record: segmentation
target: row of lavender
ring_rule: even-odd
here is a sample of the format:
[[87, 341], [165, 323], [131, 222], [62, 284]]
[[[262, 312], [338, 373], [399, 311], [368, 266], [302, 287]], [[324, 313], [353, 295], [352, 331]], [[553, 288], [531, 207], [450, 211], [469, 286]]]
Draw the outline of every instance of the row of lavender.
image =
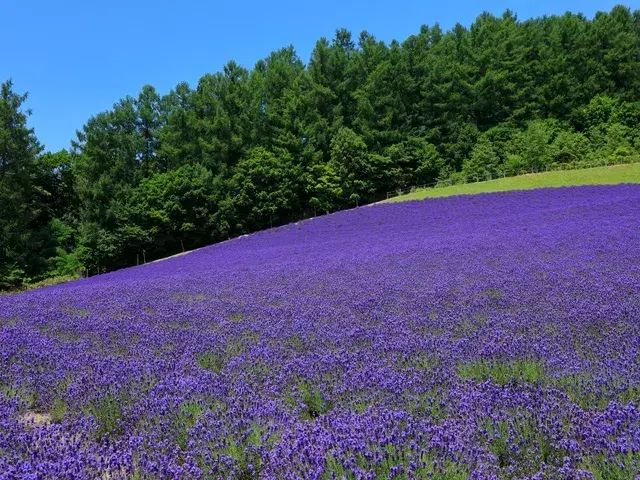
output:
[[437, 479], [548, 478], [636, 479], [640, 465], [640, 185], [555, 189], [462, 197], [366, 207], [259, 233], [166, 261], [0, 299], [0, 479], [252, 479], [433, 478]]

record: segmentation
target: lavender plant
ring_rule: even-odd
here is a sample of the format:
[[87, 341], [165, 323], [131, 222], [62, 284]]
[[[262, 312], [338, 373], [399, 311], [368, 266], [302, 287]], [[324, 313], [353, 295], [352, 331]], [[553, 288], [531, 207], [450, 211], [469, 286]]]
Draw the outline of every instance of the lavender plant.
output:
[[490, 194], [365, 207], [254, 234], [173, 259], [0, 299], [0, 479], [387, 479], [636, 479], [640, 470], [640, 186], [622, 185]]

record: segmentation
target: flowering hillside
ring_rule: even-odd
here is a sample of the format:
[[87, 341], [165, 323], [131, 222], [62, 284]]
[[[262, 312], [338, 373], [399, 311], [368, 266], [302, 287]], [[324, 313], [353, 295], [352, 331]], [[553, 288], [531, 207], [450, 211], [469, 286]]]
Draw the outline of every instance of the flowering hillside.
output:
[[365, 207], [294, 224], [215, 245], [184, 256], [50, 288], [0, 298], [0, 479], [375, 479], [379, 478], [492, 479], [635, 479], [640, 470], [640, 186], [622, 185], [537, 190], [459, 197]]

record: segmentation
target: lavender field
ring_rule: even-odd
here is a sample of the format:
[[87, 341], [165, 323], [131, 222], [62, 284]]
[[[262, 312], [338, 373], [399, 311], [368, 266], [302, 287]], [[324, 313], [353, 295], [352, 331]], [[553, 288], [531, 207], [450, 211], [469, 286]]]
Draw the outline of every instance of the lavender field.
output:
[[458, 197], [359, 208], [255, 234], [176, 258], [50, 288], [0, 298], [0, 479], [415, 479], [636, 479], [640, 468], [640, 185], [550, 189]]

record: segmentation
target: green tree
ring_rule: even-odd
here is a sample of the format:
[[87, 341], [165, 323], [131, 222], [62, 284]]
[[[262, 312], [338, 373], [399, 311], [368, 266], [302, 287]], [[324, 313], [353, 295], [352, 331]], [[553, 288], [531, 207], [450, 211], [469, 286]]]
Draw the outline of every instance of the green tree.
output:
[[581, 133], [567, 130], [560, 132], [555, 138], [552, 145], [552, 149], [553, 161], [560, 164], [577, 162], [583, 160], [588, 157], [592, 147], [587, 137]]
[[140, 139], [140, 150], [138, 156], [144, 175], [149, 175], [153, 172], [162, 171], [163, 167], [158, 164], [157, 155], [159, 148], [159, 133], [165, 121], [162, 100], [153, 86], [145, 85], [135, 102], [135, 106], [137, 115], [137, 128]]
[[28, 127], [27, 122], [30, 111], [23, 108], [28, 94], [19, 94], [13, 91], [13, 84], [11, 80], [0, 84], [0, 206], [0, 282], [0, 289], [19, 285], [26, 278], [37, 275], [39, 267], [34, 264], [33, 254], [37, 254], [40, 244], [40, 237], [36, 232], [42, 228], [40, 211], [41, 207], [33, 180], [36, 169], [36, 160], [41, 148], [32, 129]]
[[71, 276], [76, 275], [83, 269], [75, 250], [79, 217], [79, 204], [76, 188], [76, 171], [73, 158], [65, 149], [55, 153], [48, 152], [36, 157], [36, 173], [34, 180], [39, 201], [41, 223], [46, 226], [40, 229], [40, 234], [42, 242], [36, 256], [41, 271], [40, 276]]
[[309, 180], [307, 184], [307, 194], [309, 198], [309, 206], [314, 210], [314, 217], [319, 212], [329, 213], [340, 204], [343, 193], [343, 189], [341, 179], [331, 163], [318, 163], [311, 166], [310, 171]]
[[539, 171], [545, 168], [552, 163], [554, 152], [553, 141], [562, 128], [557, 122], [549, 120], [536, 120], [530, 122], [525, 130], [519, 134], [513, 139], [511, 153], [517, 155], [521, 160], [520, 168], [530, 171]]
[[463, 163], [462, 172], [463, 176], [470, 180], [485, 180], [497, 175], [500, 167], [500, 159], [494, 148], [493, 144], [488, 140], [486, 136], [482, 136], [476, 144], [471, 153], [470, 157]]
[[217, 202], [213, 174], [203, 166], [196, 165], [186, 165], [166, 173], [159, 173], [142, 181], [140, 185], [133, 191], [127, 210], [129, 217], [127, 224], [136, 225], [145, 232], [143, 237], [146, 241], [139, 246], [148, 252], [149, 258], [162, 256], [202, 246], [212, 242], [214, 238], [213, 218], [217, 210]]
[[194, 98], [195, 94], [186, 82], [181, 82], [167, 95], [161, 99], [165, 124], [158, 133], [158, 147], [155, 172], [167, 172], [189, 163], [204, 162], [208, 159], [206, 145], [201, 142], [202, 135], [201, 126], [196, 114]]
[[367, 147], [363, 139], [348, 127], [342, 127], [333, 138], [331, 144], [331, 159], [329, 164], [340, 180], [343, 201], [347, 204], [354, 205], [374, 192], [374, 185], [372, 181]]
[[294, 217], [293, 215], [300, 212], [300, 206], [298, 202], [298, 187], [297, 180], [302, 172], [295, 166], [290, 156], [279, 157], [262, 147], [256, 147], [248, 152], [247, 156], [238, 163], [233, 176], [229, 179], [227, 187], [227, 196], [221, 206], [222, 216], [226, 216], [226, 220], [232, 233], [245, 233], [288, 221]]
[[434, 183], [444, 165], [444, 161], [438, 152], [435, 146], [424, 139], [419, 137], [410, 137], [405, 140], [389, 147], [385, 152], [390, 159], [390, 166], [388, 172], [390, 179], [390, 189], [399, 188], [406, 188], [418, 184], [427, 184]]

